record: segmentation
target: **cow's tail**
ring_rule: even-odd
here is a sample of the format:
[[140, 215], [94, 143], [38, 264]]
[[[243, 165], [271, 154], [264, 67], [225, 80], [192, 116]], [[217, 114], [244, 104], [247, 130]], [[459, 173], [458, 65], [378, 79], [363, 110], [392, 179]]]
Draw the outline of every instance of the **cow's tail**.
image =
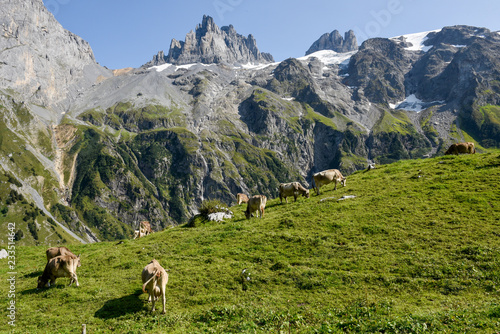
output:
[[[142, 287], [142, 290], [145, 294], [146, 292], [145, 288], [148, 283], [153, 279], [154, 279], [161, 274], [159, 270], [157, 269], [148, 281], [145, 282]], [[154, 288], [153, 286], [153, 290], [154, 292]]]

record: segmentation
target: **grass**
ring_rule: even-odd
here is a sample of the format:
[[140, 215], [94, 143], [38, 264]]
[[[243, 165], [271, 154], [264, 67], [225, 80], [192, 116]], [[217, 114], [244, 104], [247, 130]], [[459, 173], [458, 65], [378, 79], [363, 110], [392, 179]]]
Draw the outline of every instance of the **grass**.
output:
[[[88, 333], [424, 333], [496, 333], [500, 327], [500, 196], [498, 189], [500, 174], [500, 150], [483, 154], [441, 157], [423, 160], [411, 160], [378, 166], [375, 170], [358, 172], [347, 177], [347, 186], [334, 191], [332, 185], [322, 187], [320, 196], [313, 195], [308, 199], [301, 197], [295, 202], [279, 205], [279, 199], [269, 199], [263, 219], [245, 220], [243, 212], [246, 206], [232, 207], [235, 217], [222, 223], [210, 222], [191, 228], [183, 226], [168, 229], [137, 240], [68, 246], [76, 253], [81, 253], [82, 265], [77, 271], [81, 287], [67, 287], [69, 279], [61, 277], [51, 289], [36, 290], [36, 277], [41, 274], [45, 264], [44, 247], [16, 247], [16, 326], [13, 333], [76, 333], [86, 324]], [[141, 293], [140, 271], [153, 257], [171, 271], [167, 292], [167, 314], [150, 313], [145, 294]], [[9, 301], [7, 284], [0, 285], [0, 297], [4, 306]], [[245, 267], [250, 274], [251, 281], [242, 281], [240, 274]], [[8, 270], [1, 259], [0, 274], [6, 278]], [[355, 195], [355, 198], [337, 201], [343, 195]], [[3, 320], [0, 331], [11, 330]], [[6, 307], [2, 307], [0, 316], [6, 320]]]

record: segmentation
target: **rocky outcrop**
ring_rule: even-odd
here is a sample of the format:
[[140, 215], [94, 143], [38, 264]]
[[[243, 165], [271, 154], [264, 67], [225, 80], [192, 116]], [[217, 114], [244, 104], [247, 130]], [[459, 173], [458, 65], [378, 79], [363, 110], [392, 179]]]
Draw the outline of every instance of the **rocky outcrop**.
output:
[[338, 30], [334, 30], [333, 32], [324, 34], [316, 41], [312, 44], [310, 48], [306, 51], [306, 55], [308, 55], [318, 51], [325, 50], [330, 50], [341, 53], [346, 52], [354, 51], [358, 49], [358, 44], [354, 32], [351, 30], [347, 31], [343, 39]]
[[405, 76], [411, 68], [412, 62], [412, 55], [406, 51], [402, 46], [388, 39], [379, 38], [375, 38], [364, 41], [359, 50], [350, 60], [347, 71], [349, 75], [344, 82], [349, 86], [356, 87], [358, 94], [362, 95], [370, 101], [378, 103], [386, 103], [389, 101], [403, 100], [406, 96], [405, 83]]
[[224, 63], [228, 64], [239, 63], [262, 63], [275, 62], [271, 54], [259, 52], [255, 38], [251, 35], [245, 37], [237, 33], [235, 29], [232, 25], [219, 28], [215, 23], [212, 17], [208, 16], [204, 16], [201, 24], [197, 26], [194, 32], [192, 31], [186, 35], [185, 41], [179, 41], [173, 38], [170, 45], [169, 53], [165, 56], [161, 50], [150, 62], [143, 66], [147, 67], [169, 63], [180, 65], [183, 64], [202, 63], [207, 64], [217, 64]]

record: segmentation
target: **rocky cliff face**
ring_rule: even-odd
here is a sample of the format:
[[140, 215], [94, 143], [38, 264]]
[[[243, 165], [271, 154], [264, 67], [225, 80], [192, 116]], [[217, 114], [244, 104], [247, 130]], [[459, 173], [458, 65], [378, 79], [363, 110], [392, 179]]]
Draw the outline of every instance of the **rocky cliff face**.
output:
[[[0, 162], [0, 192], [20, 191], [64, 226], [87, 240], [129, 238], [140, 220], [149, 220], [156, 230], [188, 221], [204, 199], [218, 199], [233, 205], [236, 193], [259, 194], [275, 197], [280, 182], [299, 181], [311, 188], [313, 172], [336, 167], [347, 175], [366, 167], [368, 162], [386, 163], [403, 159], [439, 155], [453, 142], [473, 138], [479, 147], [500, 147], [500, 35], [481, 28], [458, 26], [432, 32], [387, 39], [369, 39], [354, 52], [354, 36], [340, 40], [337, 35], [327, 37], [342, 49], [325, 50], [326, 43], [307, 56], [274, 64], [272, 58], [258, 52], [254, 38], [239, 36], [231, 26], [218, 28], [210, 17], [204, 17], [203, 22], [182, 43], [174, 40], [167, 56], [160, 52], [149, 65], [141, 68], [111, 72], [96, 65], [87, 44], [59, 27], [39, 1], [4, 2], [2, 49], [9, 56], [0, 66], [6, 78], [0, 90], [1, 131], [0, 152], [4, 158]], [[49, 95], [50, 84], [61, 86], [56, 95]], [[22, 213], [27, 203], [11, 211]], [[27, 63], [24, 54], [37, 60]]]
[[207, 64], [220, 63], [232, 64], [235, 63], [263, 63], [274, 62], [272, 55], [266, 53], [262, 53], [258, 50], [255, 38], [251, 34], [247, 37], [238, 34], [232, 25], [219, 28], [215, 23], [212, 17], [208, 16], [204, 16], [201, 24], [197, 26], [194, 32], [192, 31], [186, 35], [185, 41], [172, 40], [168, 54], [165, 57], [162, 50], [146, 65], [146, 67], [170, 63], [178, 65], [184, 64], [201, 63]]
[[[17, 1], [4, 0], [0, 1], [0, 51], [2, 55], [0, 65], [0, 89], [11, 89], [19, 94], [22, 99], [39, 105], [63, 112], [67, 104], [60, 105], [62, 101], [77, 95], [78, 90], [89, 86], [94, 83], [97, 77], [102, 74], [106, 75], [106, 71], [97, 66], [92, 50], [88, 43], [62, 27], [45, 7], [42, 0], [21, 0]], [[74, 86], [80, 80], [79, 88]]]
[[330, 50], [341, 53], [355, 51], [358, 49], [358, 44], [354, 32], [351, 30], [345, 33], [344, 37], [343, 39], [338, 30], [334, 30], [333, 32], [324, 34], [316, 41], [312, 44], [310, 48], [306, 51], [306, 55], [308, 55], [318, 51], [325, 50]]

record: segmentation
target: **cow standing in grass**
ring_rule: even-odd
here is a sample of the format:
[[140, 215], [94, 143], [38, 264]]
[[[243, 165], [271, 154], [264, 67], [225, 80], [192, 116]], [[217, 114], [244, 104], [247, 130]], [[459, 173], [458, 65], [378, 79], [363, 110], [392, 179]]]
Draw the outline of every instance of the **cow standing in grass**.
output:
[[281, 204], [284, 197], [287, 204], [288, 202], [287, 197], [292, 196], [294, 197], [294, 201], [297, 201], [297, 197], [300, 195], [304, 196], [304, 197], [308, 198], [310, 197], [309, 190], [305, 188], [298, 182], [293, 182], [289, 183], [284, 183], [280, 184], [279, 189], [279, 193]]
[[242, 193], [238, 193], [236, 197], [237, 197], [237, 204], [240, 205], [242, 203], [247, 203], [249, 199], [247, 195]]
[[260, 213], [260, 218], [262, 218], [264, 214], [264, 210], [267, 202], [267, 197], [264, 195], [255, 195], [248, 199], [247, 208], [245, 212], [246, 219], [250, 219], [253, 213], [253, 212], [258, 211], [258, 217]]
[[337, 183], [341, 183], [345, 188], [346, 184], [346, 178], [342, 175], [340, 171], [336, 169], [328, 169], [330, 170], [325, 170], [314, 174], [313, 177], [315, 185], [315, 187], [317, 195], [321, 194], [319, 190], [321, 186], [326, 185], [332, 182], [335, 182], [335, 186], [334, 190], [337, 190]]
[[149, 264], [145, 266], [142, 272], [142, 280], [143, 284], [142, 288], [143, 292], [148, 292], [149, 296], [148, 298], [148, 302], [152, 302], [152, 307], [151, 312], [155, 312], [155, 303], [161, 295], [162, 299], [163, 309], [162, 313], [165, 314], [166, 312], [166, 304], [165, 289], [168, 282], [168, 275], [167, 271], [161, 266], [157, 260], [153, 259]]
[[78, 279], [76, 274], [76, 270], [80, 265], [80, 256], [65, 255], [61, 255], [50, 259], [47, 263], [44, 271], [42, 275], [38, 279], [38, 283], [37, 288], [49, 287], [55, 284], [56, 279], [62, 277], [70, 277], [70, 282], [69, 286], [71, 286], [74, 281], [77, 287], [79, 286]]
[[144, 235], [148, 235], [152, 233], [153, 233], [153, 231], [149, 222], [147, 221], [141, 221], [140, 224], [140, 232], [144, 234]]

